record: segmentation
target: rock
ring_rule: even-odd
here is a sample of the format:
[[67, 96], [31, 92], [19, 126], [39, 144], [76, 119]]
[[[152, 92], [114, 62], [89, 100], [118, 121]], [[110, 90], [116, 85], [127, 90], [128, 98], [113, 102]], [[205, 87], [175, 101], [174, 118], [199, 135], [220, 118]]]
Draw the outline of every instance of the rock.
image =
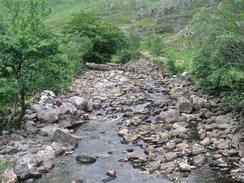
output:
[[201, 167], [204, 163], [206, 160], [206, 159], [205, 155], [201, 154], [198, 155], [193, 158], [193, 160], [194, 164], [198, 167]]
[[207, 152], [206, 151], [206, 150], [203, 146], [198, 144], [194, 144], [192, 148], [192, 153], [193, 155], [197, 155], [203, 153]]
[[81, 110], [85, 110], [84, 111], [88, 110], [88, 103], [84, 98], [76, 96], [70, 98], [70, 102], [74, 105], [75, 105], [75, 107]]
[[222, 150], [230, 148], [230, 144], [225, 140], [223, 139], [221, 139], [217, 141], [213, 144], [216, 145], [218, 149]]
[[207, 146], [211, 144], [211, 139], [207, 137], [203, 139], [200, 143], [202, 145]]
[[204, 129], [200, 129], [198, 132], [198, 133], [200, 137], [200, 139], [204, 139], [205, 138], [207, 133], [206, 132]]
[[77, 162], [78, 162], [82, 164], [91, 164], [95, 163], [97, 159], [92, 157], [83, 155], [80, 155], [76, 157]]
[[167, 162], [168, 161], [172, 161], [176, 159], [177, 158], [177, 154], [173, 152], [168, 152], [170, 153], [165, 153], [164, 156]]
[[160, 169], [161, 170], [163, 174], [169, 174], [175, 171], [176, 168], [176, 164], [173, 162], [168, 162], [166, 163], [162, 163]]
[[119, 131], [118, 135], [120, 136], [124, 136], [124, 135], [129, 133], [129, 130], [127, 129], [123, 129]]
[[160, 113], [159, 117], [158, 115], [158, 120], [161, 121], [168, 123], [172, 123], [177, 121], [179, 119], [180, 115], [178, 111], [173, 109], [171, 109], [165, 112], [164, 111]]
[[193, 104], [195, 109], [199, 111], [199, 110], [205, 106], [206, 102], [207, 101], [203, 98], [201, 98], [195, 95], [191, 95], [190, 98]]
[[147, 166], [147, 167], [149, 171], [149, 173], [151, 173], [155, 172], [155, 171], [160, 169], [161, 166], [160, 161], [156, 161], [154, 162], [150, 162]]
[[181, 143], [176, 146], [178, 148], [176, 149], [180, 149], [179, 150], [184, 152], [186, 150], [188, 150], [186, 149], [190, 146], [186, 143]]
[[1, 181], [2, 179], [1, 183], [16, 183], [18, 182], [17, 175], [15, 174], [13, 169], [11, 168], [8, 169], [7, 168], [1, 176]]
[[40, 122], [47, 123], [54, 123], [58, 121], [59, 119], [59, 114], [56, 110], [52, 109], [48, 109], [50, 110], [39, 110], [37, 114], [37, 117]]
[[52, 160], [47, 160], [49, 161], [45, 161], [42, 166], [38, 168], [38, 171], [41, 173], [48, 173], [54, 166], [54, 164]]
[[78, 145], [79, 138], [71, 134], [70, 133], [68, 130], [57, 129], [54, 133], [54, 140], [59, 143], [63, 145], [65, 147], [67, 147], [73, 149]]
[[27, 132], [34, 134], [38, 132], [40, 130], [34, 125], [36, 124], [32, 121], [26, 121], [24, 127]]
[[39, 102], [40, 104], [44, 104], [47, 100], [54, 99], [56, 96], [54, 92], [47, 90], [44, 91], [40, 93]]
[[54, 142], [51, 144], [51, 146], [54, 151], [55, 156], [57, 156], [65, 152], [66, 148], [61, 145], [61, 144]]
[[143, 154], [141, 154], [132, 152], [127, 154], [127, 159], [129, 160], [133, 160], [131, 161], [136, 160], [140, 160], [144, 162], [147, 160], [146, 156]]
[[57, 129], [59, 129], [59, 128], [58, 124], [52, 124], [54, 125], [49, 125], [42, 128], [41, 129], [41, 134], [43, 135], [47, 135], [52, 138], [53, 138], [54, 134]]
[[192, 112], [193, 108], [193, 104], [186, 98], [182, 96], [178, 98], [177, 103], [176, 105], [179, 111], [179, 112], [190, 113]]
[[197, 168], [194, 166], [192, 166], [186, 163], [182, 162], [183, 163], [179, 163], [179, 167], [180, 171], [185, 172], [190, 172], [191, 170]]
[[71, 115], [67, 114], [67, 115], [62, 116], [59, 121], [60, 126], [64, 128], [67, 128], [72, 129], [77, 127], [81, 125], [83, 122], [78, 119], [78, 118], [73, 115]]
[[59, 113], [63, 115], [64, 114], [70, 114], [75, 115], [77, 112], [77, 108], [75, 106], [68, 102], [63, 102], [63, 103], [59, 108]]
[[116, 172], [115, 170], [108, 170], [106, 174], [107, 176], [111, 177], [115, 177], [117, 173]]
[[112, 177], [107, 177], [103, 179], [102, 178], [102, 182], [109, 182], [117, 178], [116, 176]]

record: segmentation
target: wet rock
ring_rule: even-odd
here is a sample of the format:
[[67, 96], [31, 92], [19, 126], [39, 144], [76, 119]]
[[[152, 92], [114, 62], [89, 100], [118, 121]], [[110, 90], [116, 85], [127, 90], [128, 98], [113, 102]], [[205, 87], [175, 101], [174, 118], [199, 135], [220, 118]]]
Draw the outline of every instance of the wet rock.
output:
[[201, 154], [198, 155], [193, 158], [194, 165], [198, 167], [200, 167], [205, 163], [206, 159], [205, 155]]
[[133, 153], [128, 153], [127, 156], [128, 161], [129, 160], [133, 160], [131, 161], [136, 160], [142, 160], [140, 161], [145, 162], [147, 159], [145, 155], [143, 154], [136, 153], [132, 152]]
[[88, 102], [83, 98], [81, 97], [75, 96], [70, 98], [70, 102], [74, 105], [75, 105], [75, 107], [81, 110], [86, 110], [84, 111], [88, 110]]
[[184, 162], [181, 163], [179, 163], [179, 167], [180, 171], [185, 172], [189, 172], [197, 167], [193, 166], [192, 166]]
[[65, 147], [67, 147], [73, 149], [78, 145], [79, 138], [71, 134], [70, 134], [68, 130], [57, 129], [54, 133], [54, 140], [59, 143], [61, 144]]
[[81, 163], [82, 164], [91, 164], [95, 163], [97, 159], [93, 157], [82, 155], [80, 155], [76, 157], [77, 162]]
[[179, 112], [190, 113], [191, 113], [193, 109], [193, 105], [191, 101], [190, 101], [186, 98], [182, 96], [178, 98], [177, 103], [176, 105], [179, 111]]
[[115, 177], [117, 173], [115, 170], [108, 170], [106, 174], [107, 176], [111, 177]]
[[1, 181], [2, 179], [1, 183], [16, 183], [18, 182], [17, 177], [17, 175], [15, 174], [13, 169], [12, 168], [8, 168], [10, 169], [5, 170], [1, 176]]
[[39, 110], [37, 114], [37, 117], [40, 122], [47, 123], [54, 123], [58, 121], [59, 119], [59, 112], [58, 114], [57, 110], [51, 109], [47, 110]]
[[117, 178], [116, 176], [112, 177], [107, 177], [103, 179], [102, 178], [102, 182], [109, 182]]

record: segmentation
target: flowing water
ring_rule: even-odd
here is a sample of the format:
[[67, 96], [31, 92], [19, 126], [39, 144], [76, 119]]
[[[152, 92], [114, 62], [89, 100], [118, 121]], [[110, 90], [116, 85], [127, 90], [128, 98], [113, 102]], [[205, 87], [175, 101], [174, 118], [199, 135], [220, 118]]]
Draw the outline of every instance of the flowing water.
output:
[[[81, 137], [78, 148], [70, 155], [60, 157], [55, 160], [55, 168], [48, 174], [44, 175], [42, 179], [37, 180], [36, 183], [70, 183], [74, 180], [83, 180], [88, 183], [100, 183], [106, 176], [107, 170], [116, 170], [117, 174], [116, 179], [110, 181], [113, 183], [163, 183], [171, 182], [168, 178], [163, 175], [151, 174], [142, 171], [138, 169], [134, 169], [130, 163], [122, 161], [126, 159], [126, 149], [134, 149], [134, 151], [143, 153], [145, 151], [141, 147], [121, 143], [121, 139], [118, 135], [119, 128], [117, 123], [120, 123], [124, 117], [121, 113], [117, 112], [115, 116], [107, 115], [106, 111], [109, 109], [109, 103], [103, 103], [103, 108], [100, 110], [92, 112], [99, 118], [96, 120], [91, 120], [76, 130], [76, 135]], [[179, 175], [180, 179], [180, 182], [199, 183], [226, 183], [231, 181], [224, 179], [223, 175], [220, 175], [206, 166], [191, 172], [187, 177]], [[136, 96], [146, 95], [147, 101], [141, 104], [134, 106], [130, 106], [136, 111], [142, 111], [152, 102], [161, 102], [168, 99], [162, 91], [163, 89], [156, 86], [151, 78], [145, 76], [144, 83], [150, 87], [150, 92], [138, 92]], [[107, 93], [106, 87], [112, 86], [113, 90], [119, 89], [120, 85], [114, 85], [119, 81], [106, 79], [103, 83], [100, 83], [101, 87], [98, 94], [102, 97], [107, 97]], [[75, 157], [79, 155], [86, 155], [94, 157], [97, 157], [97, 161], [93, 164], [87, 165], [78, 164]], [[112, 102], [120, 101], [124, 101], [128, 100], [128, 96], [122, 95]], [[125, 86], [129, 79], [129, 78], [121, 77], [119, 78]]]

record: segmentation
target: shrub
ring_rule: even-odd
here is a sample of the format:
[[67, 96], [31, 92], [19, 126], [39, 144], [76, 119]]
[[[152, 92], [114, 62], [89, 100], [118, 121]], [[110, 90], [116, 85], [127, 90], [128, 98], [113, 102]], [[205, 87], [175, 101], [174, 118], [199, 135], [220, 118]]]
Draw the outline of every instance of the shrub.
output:
[[[95, 17], [90, 14], [81, 11], [81, 12], [72, 16], [70, 20], [65, 27], [64, 31], [70, 38], [79, 36], [80, 38], [85, 37], [91, 40], [90, 41], [92, 46], [89, 51], [83, 54], [82, 59], [86, 62], [105, 63], [110, 61], [112, 55], [125, 48], [128, 46], [127, 43], [126, 38], [122, 32], [116, 27], [110, 24], [106, 23]], [[83, 44], [82, 42], [79, 44]]]
[[161, 35], [154, 34], [152, 35], [145, 40], [145, 45], [146, 49], [150, 51], [152, 53], [158, 56], [160, 54], [163, 47], [163, 39]]
[[205, 8], [194, 17], [192, 24], [193, 35], [191, 40], [193, 47], [196, 51], [191, 70], [193, 76], [196, 82], [202, 87], [216, 92], [225, 91], [230, 91], [230, 93], [240, 94], [243, 92], [244, 80], [244, 39], [240, 32], [240, 27], [236, 26], [235, 22], [237, 18], [238, 12], [233, 12], [239, 9], [234, 7], [238, 6], [232, 1], [224, 0], [216, 7]]
[[118, 59], [117, 61], [118, 63], [122, 63], [122, 64], [132, 60], [135, 59], [141, 58], [140, 57], [140, 52], [138, 51], [124, 50], [118, 55]]

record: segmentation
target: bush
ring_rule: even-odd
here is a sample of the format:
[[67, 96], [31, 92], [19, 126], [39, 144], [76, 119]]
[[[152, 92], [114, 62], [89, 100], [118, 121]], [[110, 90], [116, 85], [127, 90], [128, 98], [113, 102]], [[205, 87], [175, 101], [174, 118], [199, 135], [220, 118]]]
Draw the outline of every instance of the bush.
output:
[[159, 56], [163, 47], [163, 40], [162, 36], [157, 34], [154, 34], [152, 35], [145, 40], [145, 48], [148, 50], [152, 53], [158, 56], [158, 54]]
[[[122, 32], [116, 27], [110, 24], [106, 23], [95, 17], [89, 14], [82, 11], [79, 13], [73, 15], [71, 19], [67, 24], [64, 31], [69, 37], [71, 40], [73, 37], [88, 38], [91, 44], [90, 50], [84, 53], [82, 57], [83, 61], [86, 62], [104, 63], [109, 62], [113, 54], [114, 54], [127, 47], [128, 46], [126, 38]], [[80, 44], [84, 44], [81, 41]]]
[[191, 40], [192, 40], [193, 49], [197, 50], [194, 57], [191, 71], [196, 83], [205, 88], [215, 92], [226, 91], [240, 95], [243, 91], [244, 81], [244, 39], [240, 32], [240, 27], [236, 26], [234, 22], [236, 21], [238, 13], [233, 11], [238, 10], [237, 5], [232, 1], [224, 0], [216, 7], [205, 8], [194, 17], [192, 24], [193, 35]]
[[118, 59], [117, 62], [120, 63], [124, 64], [125, 63], [134, 59], [136, 59], [140, 58], [140, 53], [141, 52], [137, 51], [124, 50], [118, 55]]

